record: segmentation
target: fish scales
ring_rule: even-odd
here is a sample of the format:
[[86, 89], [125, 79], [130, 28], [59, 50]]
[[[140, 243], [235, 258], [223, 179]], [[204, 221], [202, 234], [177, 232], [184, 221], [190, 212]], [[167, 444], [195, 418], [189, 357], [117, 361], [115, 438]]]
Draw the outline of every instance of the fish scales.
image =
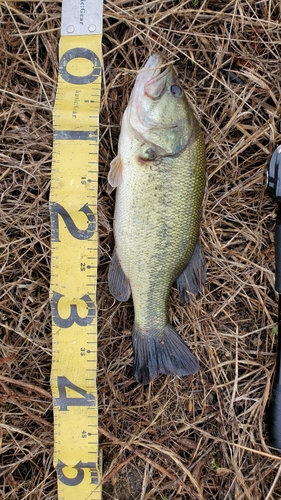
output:
[[[198, 368], [197, 361], [169, 323], [168, 312], [168, 301], [172, 283], [187, 269], [187, 278], [193, 279], [187, 265], [194, 260], [193, 255], [199, 256], [195, 265], [195, 289], [199, 291], [204, 271], [199, 267], [205, 267], [201, 252], [195, 252], [199, 239], [199, 233], [202, 201], [205, 185], [205, 159], [203, 138], [198, 124], [185, 98], [168, 101], [167, 112], [172, 110], [174, 116], [170, 116], [171, 126], [162, 109], [157, 114], [157, 102], [155, 108], [144, 118], [141, 114], [142, 100], [133, 92], [131, 99], [123, 117], [119, 143], [117, 160], [112, 163], [108, 182], [117, 187], [114, 220], [115, 252], [114, 264], [109, 274], [109, 284], [111, 291], [119, 287], [118, 293], [111, 292], [119, 299], [123, 297], [121, 288], [126, 284], [125, 299], [132, 292], [135, 318], [132, 335], [135, 359], [135, 379], [146, 384], [160, 373], [184, 375], [196, 372]], [[161, 78], [162, 72], [154, 69], [151, 75], [140, 74], [140, 79], [145, 93], [145, 84], [155, 84], [156, 90], [164, 84], [164, 93], [169, 92], [173, 85], [180, 89], [173, 69], [171, 65]], [[162, 57], [158, 54], [149, 59], [158, 64], [162, 62]], [[139, 93], [141, 86], [137, 79], [135, 87]], [[175, 130], [179, 135], [181, 127], [183, 138], [176, 137]], [[151, 100], [161, 101], [162, 97], [155, 98], [155, 94]], [[153, 93], [150, 88], [148, 92], [150, 100]], [[181, 125], [177, 125], [177, 114]]]
[[[153, 317], [155, 324], [161, 325], [167, 318], [167, 302], [171, 286], [174, 281], [183, 270], [193, 251], [198, 240], [201, 204], [201, 196], [194, 196], [195, 189], [202, 191], [203, 185], [200, 169], [202, 158], [197, 153], [198, 147], [196, 143], [191, 147], [184, 152], [185, 162], [180, 159], [167, 159], [148, 167], [140, 165], [131, 172], [130, 158], [123, 163], [123, 182], [117, 193], [115, 218], [119, 221], [115, 231], [115, 244], [121, 266], [126, 276], [130, 276], [130, 282], [134, 305], [135, 321], [140, 327], [148, 329]], [[195, 167], [186, 172], [186, 165], [189, 161]], [[186, 182], [181, 181], [185, 174]], [[199, 168], [195, 169], [198, 162]]]

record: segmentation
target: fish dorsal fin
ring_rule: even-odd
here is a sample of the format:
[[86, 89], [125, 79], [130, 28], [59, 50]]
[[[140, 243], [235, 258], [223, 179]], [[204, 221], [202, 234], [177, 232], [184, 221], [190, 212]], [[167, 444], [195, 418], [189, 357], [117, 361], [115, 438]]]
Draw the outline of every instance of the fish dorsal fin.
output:
[[109, 194], [121, 183], [122, 179], [122, 171], [123, 167], [122, 165], [122, 161], [119, 155], [118, 155], [111, 161], [110, 166], [110, 170], [108, 176], [108, 186], [107, 191]]

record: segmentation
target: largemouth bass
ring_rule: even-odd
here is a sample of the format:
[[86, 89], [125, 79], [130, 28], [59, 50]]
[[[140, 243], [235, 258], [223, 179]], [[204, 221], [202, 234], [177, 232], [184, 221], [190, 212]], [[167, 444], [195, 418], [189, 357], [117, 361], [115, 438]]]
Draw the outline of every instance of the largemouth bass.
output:
[[205, 279], [205, 262], [199, 241], [199, 231], [202, 201], [205, 187], [205, 161], [204, 144], [200, 128], [171, 64], [163, 68], [164, 60], [160, 54], [154, 54], [148, 60], [142, 71], [138, 75], [127, 107], [123, 116], [117, 156], [111, 163], [108, 180], [112, 190], [117, 186], [114, 220], [115, 248], [109, 270], [109, 287], [112, 294], [118, 301], [127, 301], [132, 293], [135, 317], [132, 333], [134, 356], [134, 378], [145, 385], [160, 373], [181, 376], [197, 373], [199, 367], [198, 361], [169, 322], [168, 315], [168, 300], [172, 284], [176, 279], [181, 302], [189, 302], [189, 292], [198, 294]]

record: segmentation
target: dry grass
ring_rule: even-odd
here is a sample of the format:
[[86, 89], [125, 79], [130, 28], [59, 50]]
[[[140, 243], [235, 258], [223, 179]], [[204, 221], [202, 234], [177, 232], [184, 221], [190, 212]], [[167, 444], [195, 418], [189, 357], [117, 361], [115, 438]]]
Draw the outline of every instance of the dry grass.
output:
[[[274, 291], [274, 234], [275, 206], [264, 190], [265, 172], [271, 153], [281, 141], [279, 119], [281, 111], [280, 66], [280, 3], [276, 0], [263, 1], [163, 0], [106, 0], [104, 11], [104, 84], [101, 113], [100, 174], [99, 208], [100, 260], [98, 299], [99, 309], [99, 377], [100, 440], [104, 459], [104, 500], [192, 499], [281, 500], [281, 461], [267, 446], [267, 404], [275, 361], [277, 297]], [[1, 287], [0, 291], [1, 437], [0, 499], [56, 500], [56, 478], [52, 468], [52, 412], [49, 382], [51, 358], [50, 312], [48, 302], [50, 255], [50, 230], [48, 206], [52, 145], [52, 111], [57, 81], [60, 3], [53, 1], [7, 2], [0, 0], [0, 88], [1, 92], [0, 213], [0, 253]], [[160, 50], [177, 66], [182, 81], [203, 127], [207, 150], [209, 184], [204, 209], [202, 236], [208, 263], [208, 280], [204, 294], [190, 305], [180, 306], [176, 290], [172, 290], [170, 306], [171, 319], [201, 361], [201, 373], [193, 378], [176, 379], [161, 377], [145, 389], [132, 379], [132, 349], [130, 335], [133, 318], [132, 304], [116, 304], [108, 292], [107, 271], [113, 245], [112, 220], [114, 201], [105, 191], [109, 163], [116, 152], [120, 120], [127, 103], [136, 72], [153, 50]]]

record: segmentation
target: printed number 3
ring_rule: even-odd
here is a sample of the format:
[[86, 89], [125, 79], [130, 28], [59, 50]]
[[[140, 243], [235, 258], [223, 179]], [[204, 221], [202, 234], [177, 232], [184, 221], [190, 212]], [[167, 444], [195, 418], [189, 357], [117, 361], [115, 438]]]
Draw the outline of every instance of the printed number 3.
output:
[[96, 314], [95, 304], [94, 303], [88, 294], [86, 294], [79, 299], [86, 303], [88, 310], [88, 314], [83, 319], [78, 315], [77, 308], [76, 304], [70, 304], [70, 314], [68, 318], [62, 318], [58, 311], [58, 303], [60, 299], [65, 296], [57, 292], [54, 292], [51, 302], [52, 315], [54, 323], [58, 326], [62, 328], [66, 328], [71, 327], [75, 323], [81, 326], [86, 326], [91, 324]]

